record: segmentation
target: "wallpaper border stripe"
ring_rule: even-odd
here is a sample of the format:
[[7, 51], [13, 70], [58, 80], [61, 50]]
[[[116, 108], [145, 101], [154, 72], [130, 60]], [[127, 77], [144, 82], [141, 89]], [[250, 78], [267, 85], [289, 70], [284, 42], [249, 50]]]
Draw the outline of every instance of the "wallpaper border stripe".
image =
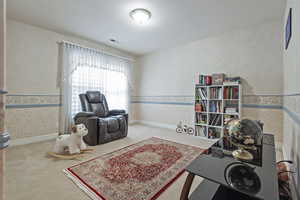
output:
[[172, 105], [194, 105], [193, 103], [183, 102], [164, 102], [148, 101], [131, 101], [131, 103], [136, 104], [136, 103], [143, 104], [157, 104]]
[[[57, 107], [61, 106], [59, 97], [62, 96], [59, 94], [8, 94], [7, 97], [15, 100], [10, 99], [10, 103], [6, 104], [6, 108], [10, 109], [15, 108], [26, 108], [49, 107]], [[195, 104], [189, 99], [194, 97], [193, 96], [183, 95], [164, 95], [142, 96], [136, 96], [132, 95], [131, 98], [133, 98], [131, 102], [133, 104], [151, 104], [172, 105], [191, 106]], [[247, 94], [243, 97], [249, 97], [248, 101], [241, 105], [245, 108], [278, 109], [283, 109], [282, 103], [269, 101], [269, 99], [249, 99], [253, 96], [253, 98], [261, 96], [263, 98], [264, 96], [267, 98], [272, 96], [276, 97], [290, 96], [288, 97], [296, 96], [300, 96], [300, 93], [292, 93], [288, 94], [278, 95], [274, 94], [270, 95], [271, 94]], [[155, 99], [138, 99], [143, 98], [153, 97]], [[36, 99], [27, 99], [33, 97]], [[160, 99], [156, 99], [155, 97], [160, 97]], [[20, 99], [14, 99], [19, 97]], [[35, 97], [41, 97], [37, 99]], [[57, 99], [53, 99], [54, 96]], [[183, 97], [185, 99], [179, 99]]]
[[[12, 109], [25, 108], [29, 108], [48, 107], [59, 107], [62, 105], [60, 104], [8, 104], [10, 105], [6, 105], [6, 109]], [[166, 105], [178, 105], [191, 106], [195, 105], [193, 103], [177, 102], [160, 102], [142, 101], [133, 101], [130, 103], [135, 104], [147, 104]], [[283, 109], [283, 107], [282, 106], [274, 105], [268, 105], [250, 104], [242, 104], [242, 107], [247, 108], [252, 108], [271, 109]]]
[[[290, 94], [245, 94], [242, 96], [300, 96], [300, 93], [292, 93]], [[146, 95], [142, 96], [138, 95], [133, 95], [130, 97], [195, 97], [191, 95]]]
[[10, 105], [6, 105], [6, 109], [11, 109], [26, 108], [34, 108], [49, 107], [59, 107], [62, 105], [60, 104], [8, 104]]
[[7, 94], [7, 96], [62, 96], [59, 94]]
[[288, 114], [291, 119], [293, 119], [300, 127], [300, 115], [289, 110], [288, 108], [284, 107], [283, 106], [283, 110]]
[[255, 108], [270, 109], [281, 109], [279, 110], [283, 109], [283, 106], [279, 105], [268, 105], [252, 104], [242, 104], [242, 107], [249, 108]]
[[[3, 93], [1, 92], [7, 93], [7, 96], [61, 96], [61, 94], [12, 94], [5, 92], [7, 91], [0, 90], [0, 93]], [[245, 94], [242, 96], [300, 96], [300, 93], [292, 93], [290, 94]], [[142, 96], [138, 95], [133, 95], [130, 97], [195, 97], [191, 95], [148, 95], [150, 96], [146, 95]]]
[[[190, 106], [194, 105], [193, 103], [177, 102], [164, 102], [148, 101], [131, 101], [131, 103], [136, 104], [153, 104], [170, 105], [186, 105]], [[254, 108], [271, 109], [283, 109], [283, 107], [279, 105], [267, 105], [251, 104], [242, 104], [242, 107], [249, 108]]]
[[[0, 92], [8, 93], [7, 96], [61, 96], [61, 94], [38, 94], [34, 93], [30, 94], [17, 94], [12, 93], [12, 94], [7, 92], [7, 91], [0, 90]], [[291, 93], [289, 94], [245, 94], [242, 96], [300, 96], [300, 93]], [[130, 97], [195, 97], [192, 95], [142, 95], [144, 96], [138, 95], [133, 95]]]

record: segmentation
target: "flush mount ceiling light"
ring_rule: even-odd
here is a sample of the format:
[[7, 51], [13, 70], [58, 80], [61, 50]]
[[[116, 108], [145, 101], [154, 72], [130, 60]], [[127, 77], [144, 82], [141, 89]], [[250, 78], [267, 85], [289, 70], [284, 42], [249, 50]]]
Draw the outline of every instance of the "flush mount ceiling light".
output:
[[144, 24], [148, 21], [150, 20], [151, 16], [151, 12], [145, 9], [141, 8], [137, 8], [137, 9], [132, 10], [129, 14], [132, 19], [139, 24]]

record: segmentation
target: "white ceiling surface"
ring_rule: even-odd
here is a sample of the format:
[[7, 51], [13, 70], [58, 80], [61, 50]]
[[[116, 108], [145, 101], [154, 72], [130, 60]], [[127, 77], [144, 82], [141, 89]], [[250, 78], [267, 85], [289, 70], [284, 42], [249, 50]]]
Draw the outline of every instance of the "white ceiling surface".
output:
[[[158, 49], [167, 48], [197, 40], [208, 36], [222, 33], [237, 28], [241, 28], [281, 18], [283, 14], [285, 1], [281, 0], [7, 0], [8, 8], [8, 17], [15, 20], [20, 21], [58, 32], [71, 34], [95, 41], [108, 44], [118, 48], [135, 54], [140, 55], [154, 51]], [[152, 18], [148, 24], [141, 26], [134, 23], [129, 17], [129, 12], [134, 9], [140, 7], [148, 9], [152, 12]], [[120, 42], [117, 44], [111, 44], [108, 40], [113, 37]]]

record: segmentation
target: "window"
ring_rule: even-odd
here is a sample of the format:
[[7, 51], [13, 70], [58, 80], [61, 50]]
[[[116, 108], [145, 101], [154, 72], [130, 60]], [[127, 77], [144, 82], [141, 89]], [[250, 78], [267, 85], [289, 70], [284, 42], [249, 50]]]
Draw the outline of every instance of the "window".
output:
[[59, 50], [60, 54], [60, 70], [61, 78], [59, 83], [61, 87], [62, 97], [62, 105], [60, 115], [59, 132], [63, 134], [71, 132], [71, 127], [73, 122], [73, 118], [78, 112], [82, 111], [79, 94], [85, 93], [92, 90], [99, 91], [105, 95], [110, 109], [124, 109], [128, 111], [129, 97], [129, 73], [131, 65], [131, 61], [104, 53], [93, 49], [83, 47], [66, 42], [62, 42]]
[[110, 109], [127, 109], [128, 99], [128, 83], [127, 78], [124, 72], [122, 72], [106, 69], [102, 67], [92, 66], [85, 64], [77, 67], [72, 76], [72, 114], [73, 116], [77, 113], [81, 111], [81, 105], [79, 97], [79, 94], [84, 93], [89, 90], [94, 90], [99, 91], [105, 95]]

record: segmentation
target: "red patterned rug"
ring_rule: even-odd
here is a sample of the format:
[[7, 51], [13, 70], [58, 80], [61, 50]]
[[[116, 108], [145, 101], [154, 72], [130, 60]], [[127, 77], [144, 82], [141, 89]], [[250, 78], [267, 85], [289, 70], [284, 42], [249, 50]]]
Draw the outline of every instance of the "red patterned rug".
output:
[[118, 150], [95, 158], [71, 167], [64, 170], [65, 174], [77, 185], [93, 199], [114, 200], [154, 200], [183, 173], [186, 166], [193, 160], [203, 152], [203, 149], [193, 146], [185, 145], [157, 138], [151, 138]]

